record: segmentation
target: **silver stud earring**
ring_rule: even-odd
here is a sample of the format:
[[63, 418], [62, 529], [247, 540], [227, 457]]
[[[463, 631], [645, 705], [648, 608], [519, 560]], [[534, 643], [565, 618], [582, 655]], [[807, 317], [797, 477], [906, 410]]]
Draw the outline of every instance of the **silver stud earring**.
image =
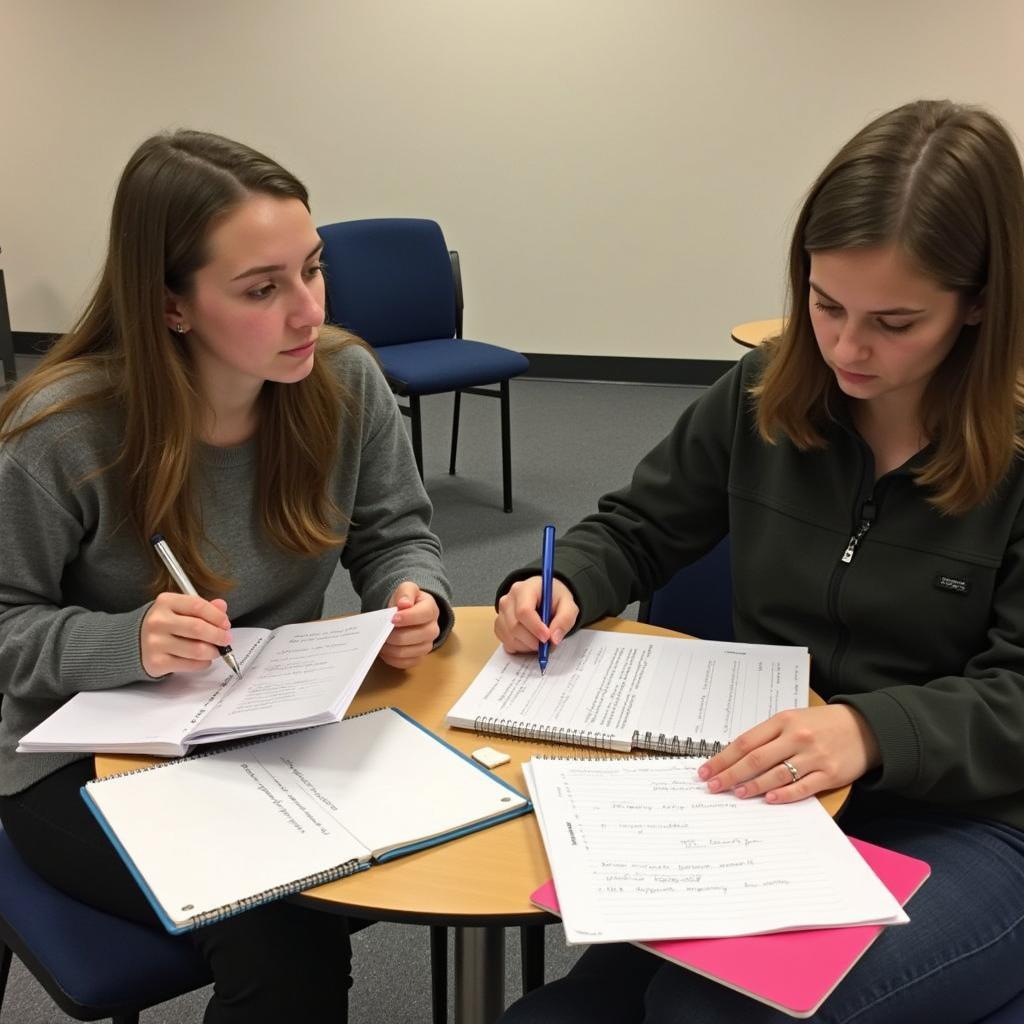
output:
[[183, 335], [185, 332], [185, 328], [183, 324], [179, 322], [175, 326], [176, 331], [179, 335]]

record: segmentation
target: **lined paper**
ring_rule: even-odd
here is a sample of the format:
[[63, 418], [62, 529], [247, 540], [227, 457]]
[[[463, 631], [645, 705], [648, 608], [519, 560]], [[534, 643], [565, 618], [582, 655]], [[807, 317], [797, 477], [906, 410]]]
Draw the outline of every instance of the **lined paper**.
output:
[[675, 758], [633, 760], [581, 760], [533, 758], [526, 773], [559, 896], [568, 941], [582, 943], [742, 935], [800, 928], [906, 922], [899, 904], [859, 856], [816, 799], [774, 806], [759, 799], [741, 800], [730, 794], [710, 794], [696, 775], [698, 760]]

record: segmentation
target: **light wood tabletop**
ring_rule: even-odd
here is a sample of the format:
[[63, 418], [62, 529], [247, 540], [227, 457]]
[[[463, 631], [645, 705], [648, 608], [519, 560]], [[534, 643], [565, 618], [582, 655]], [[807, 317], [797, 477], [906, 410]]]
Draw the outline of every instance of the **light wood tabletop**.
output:
[[732, 340], [748, 348], [754, 348], [763, 342], [780, 336], [786, 323], [784, 317], [764, 320], [752, 321], [734, 326], [731, 331]]
[[[374, 867], [368, 871], [310, 890], [299, 899], [354, 916], [385, 920], [454, 925], [537, 924], [552, 919], [529, 903], [529, 894], [551, 877], [534, 815], [528, 815], [454, 841]], [[525, 794], [521, 763], [537, 753], [565, 756], [570, 750], [563, 745], [482, 736], [471, 731], [446, 727], [443, 717], [489, 658], [497, 644], [492, 629], [494, 610], [488, 607], [461, 607], [456, 610], [456, 627], [444, 646], [407, 673], [376, 663], [350, 707], [351, 714], [393, 704], [466, 754], [487, 744], [510, 754], [512, 761], [494, 773]], [[627, 620], [604, 619], [593, 627], [618, 632], [675, 635], [671, 631]], [[119, 756], [96, 757], [97, 774], [104, 775], [150, 763], [153, 759]], [[822, 795], [821, 801], [833, 816], [842, 805], [848, 789]], [[821, 703], [814, 694], [811, 703]]]

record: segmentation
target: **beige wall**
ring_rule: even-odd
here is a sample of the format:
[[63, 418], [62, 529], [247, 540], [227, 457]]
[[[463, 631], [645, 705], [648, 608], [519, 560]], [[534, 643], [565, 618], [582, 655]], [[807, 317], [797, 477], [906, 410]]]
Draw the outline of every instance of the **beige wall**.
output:
[[854, 4], [828, 0], [272, 0], [0, 0], [0, 242], [15, 331], [55, 331], [67, 327], [96, 278], [116, 176], [135, 144], [160, 127], [191, 126], [229, 134], [270, 153], [308, 182], [317, 222], [383, 215], [434, 217], [464, 260], [467, 334], [532, 351], [732, 359], [727, 329], [733, 322], [775, 315], [782, 305], [782, 258], [786, 234], [803, 190], [832, 151], [870, 116], [913, 97], [941, 95], [990, 105], [1024, 136], [1024, 5], [1015, 0], [867, 0]]

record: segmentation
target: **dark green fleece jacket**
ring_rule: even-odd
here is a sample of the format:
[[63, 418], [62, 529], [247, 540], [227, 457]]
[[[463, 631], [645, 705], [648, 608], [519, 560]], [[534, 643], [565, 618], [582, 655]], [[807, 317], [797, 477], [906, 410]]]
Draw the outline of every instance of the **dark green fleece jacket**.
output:
[[[883, 764], [857, 784], [878, 797], [999, 820], [1024, 829], [1024, 463], [1018, 458], [993, 499], [962, 516], [942, 515], [929, 505], [911, 473], [927, 453], [876, 480], [871, 451], [853, 428], [841, 397], [823, 450], [802, 453], [786, 440], [769, 446], [756, 433], [748, 390], [759, 374], [763, 356], [754, 351], [684, 412], [673, 431], [642, 460], [628, 486], [601, 499], [598, 512], [568, 531], [557, 545], [556, 572], [573, 588], [584, 624], [641, 600], [729, 533], [733, 560], [734, 621], [738, 641], [806, 645], [812, 653], [812, 685], [827, 701], [849, 703], [863, 714], [878, 740]], [[505, 580], [502, 590], [531, 571], [522, 569]]]

